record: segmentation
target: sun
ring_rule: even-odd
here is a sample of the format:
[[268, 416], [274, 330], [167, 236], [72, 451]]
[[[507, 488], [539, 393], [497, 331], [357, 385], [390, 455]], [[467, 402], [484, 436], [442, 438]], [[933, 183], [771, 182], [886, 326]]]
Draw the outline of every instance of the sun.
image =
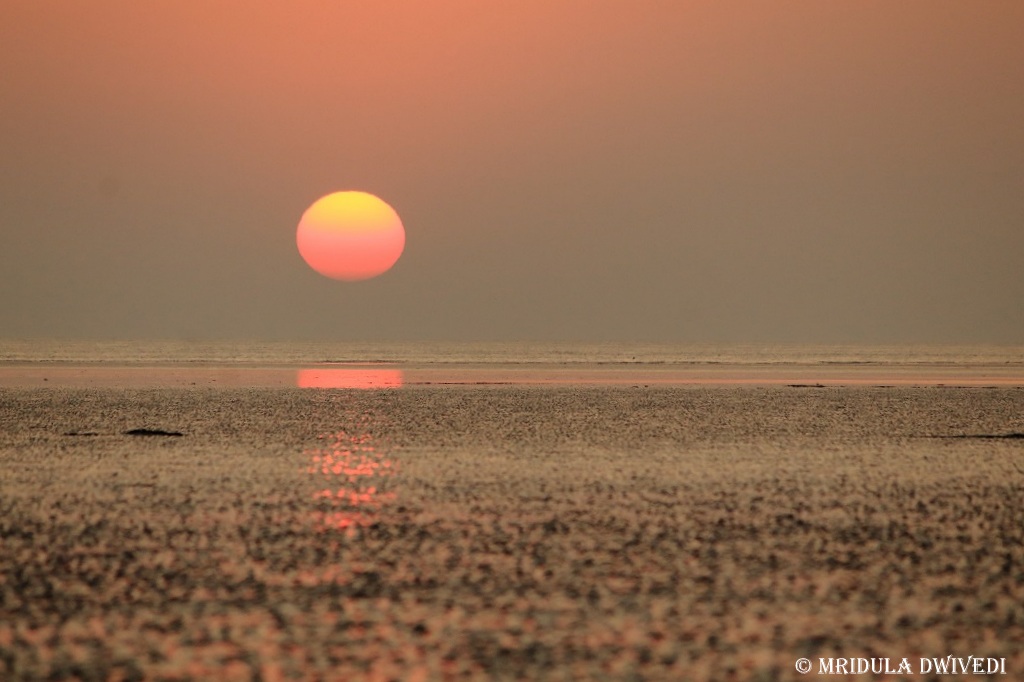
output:
[[355, 281], [373, 278], [389, 270], [401, 256], [405, 245], [405, 230], [397, 213], [390, 205], [372, 194], [360, 191], [341, 191], [329, 194], [317, 200], [305, 211], [298, 224], [296, 236], [298, 251], [307, 264], [318, 273], [337, 280]]

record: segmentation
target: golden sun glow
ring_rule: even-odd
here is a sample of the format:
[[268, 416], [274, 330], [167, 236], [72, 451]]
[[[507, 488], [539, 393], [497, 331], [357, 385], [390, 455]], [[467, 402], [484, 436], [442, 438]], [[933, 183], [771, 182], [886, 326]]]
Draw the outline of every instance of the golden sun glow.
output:
[[349, 281], [363, 280], [378, 276], [391, 268], [402, 254], [405, 243], [405, 232], [401, 220], [393, 208], [374, 195], [359, 191], [342, 191], [327, 195], [314, 202], [304, 213], [297, 227], [296, 242], [300, 255], [312, 269], [327, 277]]

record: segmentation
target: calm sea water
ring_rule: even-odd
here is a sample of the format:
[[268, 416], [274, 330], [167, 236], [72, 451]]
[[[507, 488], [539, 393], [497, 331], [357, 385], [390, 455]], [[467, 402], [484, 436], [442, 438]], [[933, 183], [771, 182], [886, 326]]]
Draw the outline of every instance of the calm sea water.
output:
[[0, 340], [0, 363], [89, 363], [139, 365], [164, 364], [196, 364], [278, 366], [294, 366], [328, 362], [392, 362], [414, 364], [610, 364], [661, 365], [762, 364], [880, 365], [907, 364], [938, 365], [1001, 365], [1024, 366], [1024, 346], [950, 345], [835, 345], [697, 344], [605, 342], [601, 343], [541, 342], [482, 342], [470, 343], [408, 342], [112, 341], [23, 340]]

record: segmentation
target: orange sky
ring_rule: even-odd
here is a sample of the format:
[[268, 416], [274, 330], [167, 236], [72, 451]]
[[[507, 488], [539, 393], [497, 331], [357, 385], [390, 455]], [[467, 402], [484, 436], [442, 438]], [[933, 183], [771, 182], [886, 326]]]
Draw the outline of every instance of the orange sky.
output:
[[[838, 341], [1024, 341], [1024, 278], [1019, 273], [1024, 240], [1024, 8], [1019, 2], [515, 2], [273, 2], [9, 2], [0, 9], [0, 138], [5, 142], [0, 164], [0, 327], [6, 335], [319, 338], [514, 338]], [[340, 188], [369, 190], [395, 206], [407, 228], [407, 249], [397, 267], [378, 280], [352, 285], [327, 281], [306, 269], [294, 248], [294, 225], [313, 199]]]

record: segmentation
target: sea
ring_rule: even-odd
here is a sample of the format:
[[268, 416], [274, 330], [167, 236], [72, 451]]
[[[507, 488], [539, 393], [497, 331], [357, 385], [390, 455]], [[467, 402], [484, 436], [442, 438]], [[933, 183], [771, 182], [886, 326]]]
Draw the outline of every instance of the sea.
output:
[[712, 365], [804, 365], [999, 366], [1024, 368], [1024, 345], [969, 345], [901, 344], [892, 345], [630, 342], [561, 342], [321, 341], [257, 341], [0, 339], [0, 363], [8, 365], [97, 364], [127, 366], [194, 365], [283, 367], [330, 363], [386, 363], [416, 365], [668, 365], [689, 366]]

